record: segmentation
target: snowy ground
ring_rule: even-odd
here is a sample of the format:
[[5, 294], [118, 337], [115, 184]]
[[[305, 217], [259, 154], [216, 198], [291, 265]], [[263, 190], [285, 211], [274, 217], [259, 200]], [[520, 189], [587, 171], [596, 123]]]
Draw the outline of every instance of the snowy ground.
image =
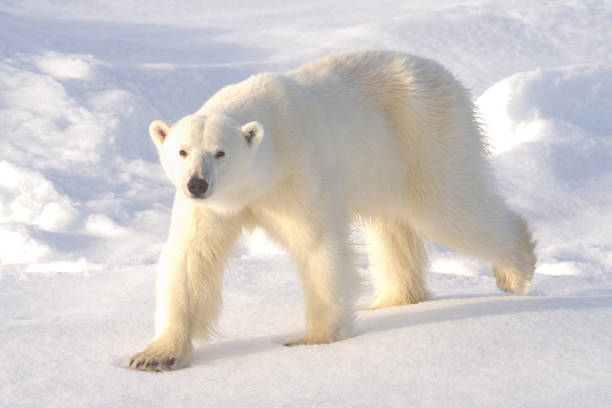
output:
[[[612, 3], [601, 1], [431, 1], [424, 4], [386, 0], [374, 2], [300, 2], [192, 1], [165, 2], [0, 0], [0, 125], [3, 130], [0, 169], [0, 349], [5, 358], [0, 377], [0, 407], [229, 406], [455, 407], [459, 406], [608, 407], [612, 403], [612, 90]], [[198, 348], [191, 368], [158, 376], [120, 368], [122, 359], [145, 344], [152, 333], [154, 265], [167, 231], [172, 191], [161, 170], [146, 131], [151, 119], [175, 120], [197, 109], [217, 88], [263, 70], [283, 71], [330, 52], [387, 47], [440, 60], [471, 89], [487, 127], [501, 190], [511, 206], [529, 218], [538, 242], [539, 266], [531, 289], [523, 298], [498, 293], [487, 265], [431, 244], [432, 270], [428, 280], [435, 299], [422, 304], [360, 314], [354, 337], [332, 345], [288, 348], [280, 344], [303, 327], [301, 290], [290, 260], [260, 235], [245, 238], [229, 262], [225, 282], [225, 305], [217, 339]], [[367, 278], [367, 262], [363, 256], [359, 266]]]

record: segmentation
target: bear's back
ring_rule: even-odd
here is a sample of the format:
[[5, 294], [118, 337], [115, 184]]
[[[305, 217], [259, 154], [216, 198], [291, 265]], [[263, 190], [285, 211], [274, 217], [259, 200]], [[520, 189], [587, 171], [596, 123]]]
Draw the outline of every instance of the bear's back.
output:
[[426, 110], [430, 107], [441, 108], [445, 105], [449, 107], [459, 104], [469, 103], [470, 98], [466, 90], [450, 72], [434, 60], [395, 51], [368, 50], [357, 52], [333, 55], [314, 61], [286, 74], [317, 96], [333, 104], [335, 99], [338, 103], [363, 102], [371, 104], [373, 108], [388, 112], [394, 111], [398, 108], [403, 109], [409, 103], [418, 109], [416, 103]]

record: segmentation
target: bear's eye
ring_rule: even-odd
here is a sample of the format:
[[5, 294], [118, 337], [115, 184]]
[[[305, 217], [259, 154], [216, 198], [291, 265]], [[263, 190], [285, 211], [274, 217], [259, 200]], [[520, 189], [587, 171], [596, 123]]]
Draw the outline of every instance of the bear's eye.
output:
[[188, 153], [184, 150], [181, 149], [179, 152], [179, 155], [184, 158], [187, 157]]
[[220, 158], [224, 156], [225, 156], [225, 152], [221, 150], [220, 150], [216, 152], [214, 157], [216, 158]]

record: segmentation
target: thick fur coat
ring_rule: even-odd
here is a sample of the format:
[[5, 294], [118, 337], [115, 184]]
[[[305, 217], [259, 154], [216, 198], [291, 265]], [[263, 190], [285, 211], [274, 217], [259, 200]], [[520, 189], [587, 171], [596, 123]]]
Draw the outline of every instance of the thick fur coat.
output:
[[258, 225], [288, 250], [296, 262], [304, 290], [306, 318], [305, 336], [292, 344], [315, 344], [335, 341], [349, 335], [359, 283], [349, 239], [349, 223], [358, 218], [367, 230], [371, 258], [376, 274], [376, 297], [371, 307], [378, 308], [415, 303], [428, 299], [424, 276], [429, 264], [422, 239], [428, 238], [491, 263], [499, 288], [516, 293], [525, 293], [535, 269], [534, 245], [524, 219], [509, 209], [497, 193], [484, 142], [468, 93], [450, 73], [434, 61], [396, 52], [368, 51], [324, 58], [285, 74], [264, 73], [224, 88], [207, 101], [200, 110], [171, 126], [157, 120], [150, 125], [150, 134], [159, 151], [162, 166], [177, 189], [169, 236], [159, 262], [157, 281], [156, 333], [148, 347], [128, 360], [127, 365], [135, 369], [158, 370], [179, 368], [188, 363], [194, 337], [208, 334], [222, 305], [221, 288], [224, 263], [241, 231]]

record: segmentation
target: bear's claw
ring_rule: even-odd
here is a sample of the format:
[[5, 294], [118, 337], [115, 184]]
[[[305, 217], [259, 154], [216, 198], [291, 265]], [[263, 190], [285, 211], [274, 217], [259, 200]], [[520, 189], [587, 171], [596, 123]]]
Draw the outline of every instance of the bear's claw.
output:
[[190, 343], [186, 344], [168, 343], [161, 341], [155, 341], [142, 351], [136, 354], [126, 361], [124, 366], [128, 368], [144, 371], [153, 371], [157, 372], [169, 370], [173, 370], [181, 368], [188, 364], [188, 360], [191, 353], [192, 347]]
[[136, 356], [129, 361], [126, 365], [126, 367], [139, 370], [146, 371], [151, 371], [160, 372], [166, 370], [171, 370], [175, 368], [176, 357], [164, 358], [149, 356], [142, 355], [144, 356]]

